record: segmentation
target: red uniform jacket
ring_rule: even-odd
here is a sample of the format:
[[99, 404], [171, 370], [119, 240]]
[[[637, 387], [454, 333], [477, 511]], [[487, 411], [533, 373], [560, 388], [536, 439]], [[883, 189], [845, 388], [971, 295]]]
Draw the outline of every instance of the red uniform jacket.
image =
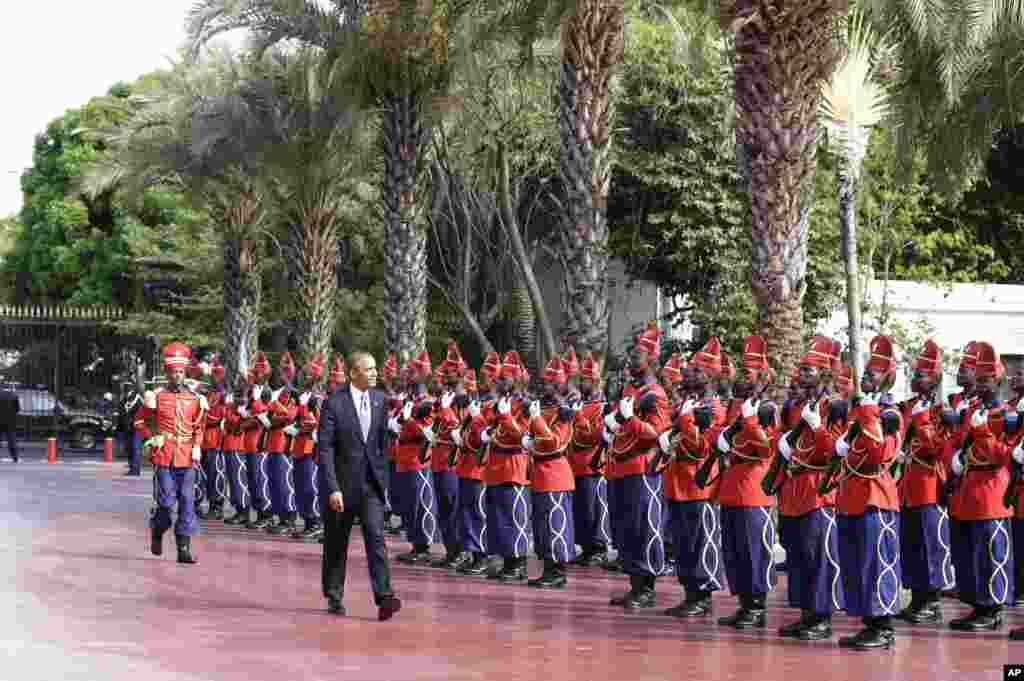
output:
[[[660, 433], [669, 428], [671, 415], [667, 395], [658, 383], [649, 383], [638, 387], [631, 384], [623, 391], [623, 398], [634, 397], [634, 408], [635, 416], [624, 424], [615, 436], [610, 446], [606, 475], [609, 480], [618, 479], [633, 475], [642, 475], [647, 472], [652, 458], [656, 455]], [[639, 415], [639, 406], [642, 399], [648, 392], [656, 394], [657, 406], [655, 412], [642, 419]]]
[[200, 396], [185, 388], [175, 391], [162, 388], [147, 392], [143, 405], [137, 412], [134, 424], [144, 441], [161, 434], [165, 439], [161, 447], [151, 447], [150, 454], [152, 464], [159, 466], [171, 466], [179, 468], [191, 468], [193, 464], [193, 447], [201, 445], [206, 418]]
[[572, 430], [572, 437], [568, 451], [568, 461], [575, 477], [592, 476], [601, 475], [598, 471], [591, 469], [590, 462], [602, 443], [604, 401], [588, 401], [576, 415]]
[[272, 400], [268, 405], [267, 410], [271, 420], [271, 427], [266, 438], [266, 450], [271, 453], [287, 454], [291, 448], [291, 437], [284, 433], [284, 429], [295, 422], [298, 414], [298, 404], [293, 400], [287, 390], [283, 390], [276, 400]]
[[413, 399], [414, 409], [414, 415], [402, 423], [395, 449], [395, 460], [398, 472], [412, 472], [422, 470], [430, 467], [430, 459], [420, 461], [426, 444], [426, 439], [423, 433], [423, 429], [433, 425], [434, 421], [433, 411], [423, 419], [416, 419], [415, 412], [421, 403], [429, 399], [426, 395], [422, 395]]
[[225, 452], [242, 453], [244, 449], [243, 434], [241, 428], [241, 418], [238, 412], [238, 404], [224, 404], [224, 436], [222, 442], [222, 447]]
[[491, 431], [491, 440], [486, 449], [483, 481], [488, 486], [512, 483], [525, 486], [529, 484], [527, 471], [529, 458], [521, 446], [522, 435], [528, 432], [528, 424], [522, 414], [522, 400], [513, 400], [511, 414], [504, 416], [497, 413], [497, 402], [491, 403], [471, 425], [472, 434], [471, 447], [482, 444], [481, 432], [488, 427]]
[[884, 435], [881, 428], [879, 406], [856, 406], [850, 412], [850, 422], [857, 421], [861, 422], [861, 432], [850, 444], [850, 450], [843, 462], [838, 493], [838, 511], [841, 515], [854, 516], [863, 515], [869, 507], [885, 510], [899, 511], [899, 503], [897, 487], [889, 471], [890, 466], [896, 456], [900, 442], [899, 434]]
[[297, 407], [297, 416], [299, 423], [299, 434], [292, 439], [291, 453], [294, 459], [302, 459], [308, 456], [314, 455], [316, 450], [314, 438], [314, 433], [318, 430], [320, 411], [319, 407], [312, 409], [308, 403]]
[[713, 433], [716, 439], [726, 415], [718, 397], [711, 399], [712, 419], [710, 427], [703, 433], [698, 428], [693, 413], [681, 414], [675, 422], [679, 432], [675, 441], [674, 456], [663, 477], [665, 496], [672, 500], [682, 502], [715, 499], [718, 495], [721, 482], [717, 460], [712, 466], [709, 479], [716, 480], [702, 490], [694, 481], [697, 472], [703, 464], [707, 456], [713, 452], [714, 441], [709, 439]]
[[[847, 422], [837, 422], [829, 425], [831, 403], [827, 400], [820, 400], [818, 409], [823, 424], [817, 431], [813, 431], [805, 425], [793, 450], [791, 458], [784, 470], [784, 481], [779, 491], [779, 515], [794, 517], [804, 515], [822, 507], [831, 507], [836, 505], [836, 491], [834, 490], [823, 496], [817, 492], [833, 455], [835, 443], [847, 431]], [[800, 403], [801, 412], [806, 403]]]
[[532, 488], [534, 492], [558, 492], [575, 490], [575, 481], [572, 469], [565, 455], [572, 439], [572, 424], [559, 420], [559, 407], [555, 406], [544, 410], [543, 414], [529, 421], [529, 431], [533, 438], [532, 453], [533, 457]]
[[243, 451], [248, 454], [261, 453], [265, 451], [264, 427], [256, 417], [267, 411], [265, 403], [260, 400], [251, 400], [247, 406], [248, 416], [242, 417], [240, 424], [243, 432]]
[[1010, 518], [1013, 510], [1003, 506], [1003, 497], [1010, 483], [1010, 465], [1012, 452], [1020, 438], [1020, 432], [1010, 437], [1002, 431], [1006, 413], [1001, 406], [990, 410], [987, 422], [978, 427], [970, 426], [971, 412], [976, 410], [970, 408], [966, 423], [974, 443], [963, 451], [961, 457], [964, 467], [959, 485], [949, 501], [949, 511], [952, 518], [963, 521]]
[[203, 439], [202, 448], [206, 450], [214, 450], [222, 448], [223, 434], [222, 425], [225, 417], [224, 392], [212, 390], [205, 395], [208, 407], [206, 414], [206, 420]]
[[488, 446], [482, 442], [481, 433], [487, 426], [488, 420], [495, 409], [495, 402], [491, 400], [480, 403], [481, 417], [470, 421], [469, 427], [463, 431], [463, 441], [464, 445], [459, 455], [456, 471], [459, 478], [477, 480], [483, 480], [485, 467], [480, 462]]
[[[914, 397], [904, 403], [902, 409], [904, 428], [903, 450], [906, 456], [902, 477], [899, 483], [899, 494], [902, 508], [911, 508], [938, 503], [941, 491], [946, 479], [946, 473], [942, 459], [944, 443], [940, 427], [941, 419], [941, 405], [936, 405], [912, 417], [912, 412], [920, 397]], [[913, 424], [912, 436], [908, 441], [905, 436]]]
[[[756, 415], [742, 419], [742, 428], [736, 435], [733, 442], [730, 465], [722, 475], [721, 484], [718, 492], [720, 505], [724, 507], [767, 507], [773, 504], [773, 497], [764, 494], [761, 484], [770, 466], [772, 456], [775, 450], [777, 431], [776, 426], [762, 427]], [[712, 432], [711, 443], [717, 443], [718, 435], [729, 427], [741, 413], [742, 400], [734, 399], [730, 403], [725, 420], [717, 432]]]
[[436, 438], [431, 454], [431, 467], [433, 472], [442, 473], [452, 470], [449, 462], [452, 454], [457, 447], [451, 436], [452, 431], [458, 429], [461, 424], [461, 415], [455, 407], [441, 408], [439, 402], [435, 414], [433, 427]]

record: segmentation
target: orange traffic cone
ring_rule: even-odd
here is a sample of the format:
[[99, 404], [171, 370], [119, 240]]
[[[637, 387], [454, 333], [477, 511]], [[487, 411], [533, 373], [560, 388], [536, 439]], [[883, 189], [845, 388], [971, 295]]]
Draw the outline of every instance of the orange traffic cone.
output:
[[104, 463], [113, 463], [113, 437], [106, 437], [104, 443]]
[[52, 464], [58, 461], [57, 437], [49, 437], [47, 443], [47, 461]]

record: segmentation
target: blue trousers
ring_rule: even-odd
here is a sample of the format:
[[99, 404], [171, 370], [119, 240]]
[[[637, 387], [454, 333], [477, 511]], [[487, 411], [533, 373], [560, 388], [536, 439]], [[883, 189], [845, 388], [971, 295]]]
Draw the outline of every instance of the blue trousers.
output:
[[269, 455], [265, 452], [246, 454], [249, 488], [253, 509], [265, 513], [271, 510], [272, 501], [270, 491], [268, 469]]
[[459, 532], [458, 528], [459, 516], [459, 481], [454, 471], [433, 472], [433, 481], [438, 510], [438, 525], [447, 553], [453, 555], [459, 551]]
[[322, 513], [319, 507], [319, 468], [312, 456], [307, 456], [294, 460], [294, 469], [293, 473], [299, 508], [307, 527], [317, 526], [321, 524]]
[[725, 577], [721, 546], [721, 519], [718, 505], [710, 501], [681, 501], [667, 500], [670, 518], [669, 528], [673, 538], [677, 578], [688, 593], [717, 591], [723, 589]]
[[293, 513], [297, 511], [295, 487], [293, 477], [293, 463], [292, 458], [289, 454], [275, 452], [268, 455], [268, 479], [271, 501], [271, 510], [275, 514]]
[[733, 595], [754, 594], [765, 594], [773, 590], [777, 579], [774, 567], [774, 551], [775, 535], [769, 507], [721, 507], [722, 542], [727, 578]]
[[195, 487], [193, 496], [195, 504], [199, 506], [206, 500], [207, 480], [205, 467], [201, 461], [193, 463], [193, 468], [195, 472], [194, 479], [194, 483]]
[[226, 452], [225, 456], [227, 467], [227, 477], [231, 504], [237, 511], [246, 512], [250, 507], [251, 501], [249, 487], [248, 460], [245, 454], [238, 452]]
[[952, 549], [960, 600], [975, 607], [988, 607], [1005, 605], [1014, 601], [1014, 566], [1010, 519], [965, 521], [953, 520], [951, 524]]
[[486, 554], [488, 550], [487, 523], [486, 488], [482, 481], [473, 479], [459, 478], [459, 522], [460, 544], [464, 550], [480, 554]]
[[665, 550], [663, 534], [664, 522], [664, 504], [661, 492], [662, 478], [660, 474], [650, 475], [632, 475], [610, 482], [610, 488], [616, 488], [613, 526], [620, 533], [619, 556], [624, 573], [633, 576], [657, 577], [663, 573], [665, 566]]
[[933, 592], [952, 589], [955, 584], [955, 574], [951, 547], [950, 524], [946, 509], [935, 504], [902, 509], [900, 543], [903, 586], [919, 592]]
[[788, 604], [792, 607], [824, 616], [845, 608], [845, 595], [842, 582], [839, 552], [839, 534], [835, 508], [817, 508], [801, 516], [779, 516], [779, 539], [786, 550]]
[[606, 480], [606, 499], [609, 511], [609, 530], [611, 538], [611, 544], [617, 549], [621, 550], [623, 544], [620, 518], [619, 500], [622, 495], [621, 491], [622, 483], [621, 479], [615, 480]]
[[212, 506], [222, 506], [227, 495], [227, 477], [225, 463], [225, 458], [220, 448], [213, 448], [203, 451], [203, 465], [206, 481], [206, 497]]
[[129, 471], [133, 474], [141, 474], [141, 443], [142, 439], [140, 434], [136, 431], [132, 431], [130, 434], [126, 434], [126, 449], [130, 449], [130, 464]]
[[399, 489], [402, 506], [401, 512], [403, 527], [406, 528], [408, 541], [417, 549], [428, 547], [434, 543], [438, 531], [437, 518], [437, 505], [433, 487], [433, 478], [431, 469], [423, 469], [418, 471], [398, 472], [396, 482]]
[[603, 553], [612, 544], [608, 495], [608, 483], [603, 476], [576, 476], [573, 500], [573, 509], [574, 529], [577, 541], [584, 551]]
[[156, 466], [154, 470], [153, 483], [153, 498], [156, 506], [150, 519], [150, 527], [161, 533], [172, 527], [172, 512], [177, 504], [177, 521], [173, 523], [176, 536], [192, 536], [197, 533], [199, 525], [195, 510], [194, 494], [195, 484], [195, 468], [175, 468], [168, 466]]
[[573, 522], [573, 501], [574, 493], [570, 491], [560, 492], [532, 492], [532, 514], [535, 545], [541, 558], [551, 560], [557, 563], [569, 563], [575, 556], [575, 542]]
[[896, 615], [900, 608], [900, 575], [899, 512], [869, 507], [862, 516], [839, 516], [840, 541], [839, 545], [840, 561], [847, 606], [846, 611], [850, 616], [863, 618]]
[[530, 510], [528, 500], [530, 488], [512, 483], [507, 483], [489, 487], [486, 491], [487, 501], [487, 516], [489, 525], [492, 530], [489, 545], [492, 551], [504, 559], [525, 557], [529, 551]]

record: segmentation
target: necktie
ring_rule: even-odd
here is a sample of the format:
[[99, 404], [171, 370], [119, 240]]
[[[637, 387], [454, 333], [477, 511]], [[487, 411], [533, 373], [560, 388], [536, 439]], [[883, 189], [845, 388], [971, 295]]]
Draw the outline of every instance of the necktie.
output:
[[361, 400], [359, 414], [363, 437], [364, 441], [367, 440], [370, 426], [370, 416], [368, 400], [368, 396], [364, 393]]

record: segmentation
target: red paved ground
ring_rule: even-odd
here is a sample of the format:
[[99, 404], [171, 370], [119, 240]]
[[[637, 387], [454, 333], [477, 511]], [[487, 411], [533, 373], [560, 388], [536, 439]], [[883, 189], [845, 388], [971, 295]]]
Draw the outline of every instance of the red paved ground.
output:
[[[121, 477], [122, 466], [73, 462], [49, 465], [36, 460], [18, 464], [0, 463], [1, 575], [0, 607], [12, 616], [0, 618], [0, 679], [15, 681], [313, 680], [380, 681], [415, 679], [558, 681], [565, 679], [647, 681], [670, 679], [866, 679], [1002, 679], [1002, 664], [1024, 661], [1024, 645], [1006, 640], [1008, 626], [1024, 626], [1024, 611], [1010, 611], [1003, 631], [986, 635], [954, 634], [947, 629], [901, 628], [895, 650], [873, 653], [841, 652], [834, 642], [805, 643], [780, 640], [773, 632], [794, 613], [779, 608], [783, 594], [772, 595], [768, 630], [742, 634], [707, 622], [685, 624], [651, 611], [636, 615], [606, 606], [608, 595], [624, 589], [624, 580], [599, 570], [573, 571], [568, 591], [546, 592], [456, 576], [435, 569], [394, 566], [394, 583], [406, 606], [392, 622], [377, 623], [359, 537], [350, 564], [346, 620], [326, 615], [319, 591], [319, 547], [210, 523], [195, 543], [199, 566], [177, 566], [170, 535], [163, 559], [148, 554], [145, 526], [150, 480]], [[659, 583], [659, 611], [678, 600], [678, 585], [666, 578]], [[858, 624], [844, 616], [836, 617], [836, 637], [856, 630]], [[725, 596], [715, 598], [717, 614], [732, 612], [733, 600]], [[947, 600], [947, 620], [962, 610]], [[395, 541], [391, 555], [407, 547]]]

